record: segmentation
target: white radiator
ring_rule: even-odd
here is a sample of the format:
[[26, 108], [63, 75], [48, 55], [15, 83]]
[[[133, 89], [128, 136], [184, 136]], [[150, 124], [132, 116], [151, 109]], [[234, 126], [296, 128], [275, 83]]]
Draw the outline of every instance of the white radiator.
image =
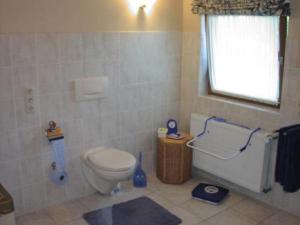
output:
[[[242, 147], [246, 144], [252, 130], [232, 124], [210, 120], [207, 124], [207, 129], [205, 134], [194, 142], [194, 146], [200, 150], [193, 150], [193, 166], [197, 168], [217, 176], [258, 193], [263, 191], [263, 189], [268, 188], [268, 178], [267, 176], [269, 167], [271, 152], [271, 139], [270, 134], [263, 131], [256, 132], [252, 137], [250, 142], [246, 150], [232, 159], [224, 160], [215, 157], [200, 151], [201, 149], [205, 152], [209, 152], [216, 155], [219, 155], [225, 158], [235, 154]], [[209, 118], [198, 114], [192, 114], [191, 119], [191, 134], [195, 136], [203, 131], [205, 122]]]

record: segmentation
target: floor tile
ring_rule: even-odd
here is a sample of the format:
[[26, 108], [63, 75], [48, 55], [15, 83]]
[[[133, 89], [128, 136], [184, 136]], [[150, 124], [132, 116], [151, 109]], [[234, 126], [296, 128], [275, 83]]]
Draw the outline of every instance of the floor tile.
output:
[[167, 209], [170, 209], [174, 207], [175, 205], [167, 199], [162, 197], [163, 196], [157, 195], [159, 194], [149, 192], [149, 193], [145, 195], [147, 197], [151, 199], [157, 203], [158, 204]]
[[90, 211], [91, 211], [111, 206], [112, 205], [117, 204], [121, 202], [124, 202], [144, 196], [150, 192], [146, 190], [148, 189], [139, 189], [131, 187], [124, 187], [120, 192], [113, 196], [106, 195], [106, 196], [102, 195], [98, 193], [92, 194], [92, 195], [80, 198], [79, 201]]
[[60, 224], [56, 224], [59, 225], [90, 225], [83, 219], [77, 219], [77, 220], [67, 222]]
[[55, 225], [54, 220], [51, 219], [48, 214], [41, 212], [43, 211], [40, 211], [36, 212], [28, 214], [16, 218], [17, 225]]
[[50, 217], [58, 224], [62, 224], [67, 223], [73, 221], [77, 219], [81, 219], [82, 215], [87, 212], [88, 212], [88, 210], [81, 202], [77, 200], [73, 200], [62, 204], [52, 206], [46, 210]]
[[169, 200], [171, 202], [176, 205], [180, 204], [192, 199], [191, 192], [192, 191], [191, 188], [183, 186], [169, 186], [171, 187], [166, 187], [160, 188], [155, 192], [158, 194]]
[[196, 225], [214, 225], [212, 224], [207, 221], [203, 221], [199, 224]]
[[163, 183], [154, 175], [152, 176], [150, 176], [146, 179], [148, 179], [148, 183], [147, 186], [149, 190], [153, 192], [157, 192], [160, 188], [164, 187], [168, 187], [168, 185]]
[[233, 210], [235, 210], [241, 214], [244, 215], [250, 219], [260, 222], [265, 219], [268, 218], [277, 212], [278, 210], [275, 209], [267, 205], [251, 199], [245, 199], [240, 202], [232, 207]]
[[113, 205], [114, 203], [113, 199], [108, 196], [103, 196], [97, 193], [93, 194], [92, 195], [80, 198], [79, 200], [83, 206], [84, 205], [89, 211], [91, 211], [107, 207]]
[[169, 210], [169, 211], [181, 219], [182, 219], [182, 223], [181, 225], [185, 224], [190, 225], [194, 225], [199, 224], [202, 220], [201, 218], [197, 217], [191, 213], [184, 209], [179, 207], [175, 207]]
[[174, 204], [177, 205], [181, 204], [187, 201], [192, 199], [191, 193], [194, 188], [200, 183], [200, 179], [191, 179], [186, 182], [187, 183], [177, 185], [167, 184], [162, 183], [158, 178], [154, 178], [152, 177], [150, 181], [150, 187], [152, 183], [152, 185], [156, 187], [154, 188], [150, 188], [150, 190], [162, 196], [167, 199]]
[[216, 215], [208, 219], [209, 222], [214, 225], [255, 225], [258, 223], [246, 217], [231, 209], [227, 209]]
[[300, 218], [296, 217], [285, 212], [280, 212], [267, 219], [260, 224], [262, 225], [300, 225]]
[[300, 225], [300, 219], [287, 213], [274, 209], [269, 206], [254, 200], [250, 199], [238, 194], [231, 192], [229, 197], [220, 205], [217, 206], [196, 200], [191, 198], [191, 192], [196, 185], [202, 180], [198, 179], [192, 179], [182, 185], [171, 185], [162, 183], [159, 179], [154, 176], [150, 176], [148, 180], [148, 186], [145, 188], [134, 188], [131, 181], [126, 182], [122, 182], [122, 187], [120, 192], [112, 196], [105, 196], [98, 193], [65, 203], [52, 206], [47, 209], [28, 214], [17, 218], [17, 225], [89, 225], [82, 217], [84, 213], [111, 206], [111, 205], [130, 200], [143, 196], [147, 196], [184, 221], [179, 225], [271, 225]]
[[210, 217], [220, 212], [237, 203], [243, 199], [243, 197], [237, 194], [233, 193], [231, 193], [224, 201], [224, 202], [219, 205], [213, 205], [208, 203], [193, 199], [186, 202], [181, 205], [180, 206], [184, 208], [198, 217], [205, 219]]
[[130, 182], [122, 182], [121, 186], [121, 190], [120, 192], [121, 196], [120, 197], [125, 199], [129, 197], [129, 199], [131, 199], [143, 196], [144, 195], [147, 193], [151, 192], [151, 191], [148, 187], [142, 188], [137, 188], [133, 186], [132, 181], [128, 181]]

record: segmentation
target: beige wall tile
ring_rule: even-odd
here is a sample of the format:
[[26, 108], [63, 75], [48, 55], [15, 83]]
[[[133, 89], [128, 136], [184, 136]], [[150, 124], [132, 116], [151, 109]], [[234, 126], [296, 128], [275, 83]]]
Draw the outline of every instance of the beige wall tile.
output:
[[11, 64], [11, 58], [10, 41], [10, 36], [8, 35], [0, 35], [0, 67], [3, 66], [10, 66]]
[[11, 67], [0, 67], [0, 99], [3, 100], [12, 100], [13, 96], [13, 78], [12, 74]]
[[21, 174], [20, 161], [18, 160], [8, 160], [4, 161], [1, 161], [0, 164], [0, 182], [9, 190], [14, 190], [21, 186]]
[[77, 62], [81, 60], [82, 60], [82, 35], [80, 34], [61, 34], [59, 35], [60, 55], [62, 62], [68, 63], [69, 62]]
[[60, 50], [58, 34], [53, 33], [46, 33], [42, 34], [37, 34], [36, 37], [36, 45], [37, 57], [37, 61], [39, 64], [58, 63], [60, 60], [60, 55], [59, 48]]
[[[1, 99], [0, 124], [6, 132], [0, 132], [1, 143], [0, 150], [1, 159], [19, 161], [22, 179], [7, 179], [16, 171], [9, 168], [1, 171], [9, 186], [15, 187], [15, 182], [19, 182], [17, 190], [11, 189], [20, 200], [16, 202], [19, 213], [28, 212], [48, 205], [94, 192], [86, 183], [82, 176], [80, 162], [80, 154], [90, 148], [99, 146], [116, 147], [129, 152], [137, 156], [140, 151], [144, 151], [144, 166], [146, 171], [153, 172], [154, 166], [155, 135], [157, 127], [164, 126], [169, 117], [178, 118], [179, 91], [178, 93], [181, 69], [181, 32], [135, 32], [127, 33], [110, 32], [106, 33], [90, 33], [86, 34], [78, 33], [47, 33], [19, 35], [10, 35], [7, 39], [1, 39], [1, 43], [12, 42], [12, 49], [0, 47], [12, 55], [13, 66], [8, 59], [2, 57], [0, 94], [6, 99]], [[49, 168], [52, 161], [51, 147], [44, 136], [44, 131], [50, 120], [55, 120], [63, 129], [65, 136], [67, 167], [70, 177], [70, 181], [65, 187], [63, 192], [50, 185], [48, 178]], [[92, 76], [109, 76], [109, 94], [106, 98], [95, 101], [76, 102], [74, 98], [74, 79]], [[25, 94], [28, 89], [34, 89], [35, 109], [34, 114], [26, 113]], [[42, 183], [37, 187], [37, 181]], [[35, 199], [30, 203], [30, 197]], [[37, 172], [33, 168], [40, 168]]]
[[20, 98], [15, 100], [16, 104], [16, 108], [17, 126], [19, 128], [29, 128], [36, 127], [40, 126], [40, 116], [39, 111], [40, 113], [39, 106], [39, 99], [35, 94], [34, 98], [34, 102], [33, 105], [34, 109], [31, 110], [27, 108], [26, 98]]
[[43, 169], [43, 162], [41, 157], [39, 156], [35, 156], [35, 157], [23, 159], [20, 161], [21, 173], [21, 183], [23, 187], [35, 184], [40, 183], [44, 181], [49, 177], [45, 176]]
[[35, 156], [37, 154], [43, 153], [44, 150], [43, 147], [44, 132], [40, 127], [36, 127], [34, 128], [30, 128], [18, 129], [18, 138], [20, 146], [20, 158], [31, 158]]
[[113, 139], [111, 138], [117, 137], [121, 135], [121, 132], [125, 132], [120, 128], [121, 122], [118, 113], [112, 113], [110, 114], [103, 114], [101, 115], [102, 127], [102, 135], [104, 140]]
[[119, 117], [120, 115], [120, 127], [121, 131], [131, 133], [135, 133], [137, 130], [139, 121], [137, 120], [138, 114], [138, 112], [136, 111], [121, 111]]
[[7, 131], [4, 131], [0, 132], [0, 159], [1, 163], [2, 161], [4, 162], [7, 160], [11, 160], [15, 159], [19, 157], [19, 153], [20, 149], [19, 142], [16, 131], [6, 132]]
[[[46, 191], [46, 185], [43, 183], [38, 183], [28, 186], [22, 188], [22, 200], [23, 204], [24, 212], [31, 212], [36, 210], [41, 209], [47, 206]], [[34, 199], [33, 197], [34, 195]]]
[[67, 148], [78, 147], [82, 147], [84, 138], [83, 127], [84, 125], [83, 120], [80, 119], [76, 120], [78, 119], [74, 120], [66, 121], [60, 124], [61, 128], [63, 129], [65, 140], [65, 144]]
[[63, 78], [64, 78], [61, 73], [61, 68], [59, 64], [52, 64], [51, 63], [47, 64], [38, 66], [38, 78], [39, 84], [38, 82], [39, 87], [39, 91], [40, 95], [55, 94], [63, 91]]
[[1, 109], [0, 112], [0, 123], [2, 127], [3, 130], [9, 131], [15, 129], [16, 129], [16, 111], [15, 106], [13, 100], [0, 100]]
[[[62, 86], [62, 90], [68, 92], [74, 92], [75, 89], [74, 80], [81, 78], [82, 78], [89, 73], [84, 72], [83, 69], [83, 63], [81, 62], [74, 62], [72, 63], [61, 63], [60, 66], [61, 66], [60, 73], [61, 78], [62, 76], [63, 81]], [[60, 80], [62, 79], [60, 78], [59, 78]]]
[[94, 147], [101, 146], [102, 140], [103, 142], [102, 125], [103, 127], [102, 121], [100, 116], [99, 114], [99, 118], [94, 118], [86, 120], [85, 121], [83, 128], [84, 134], [84, 144], [87, 148], [87, 145], [89, 148]]
[[11, 38], [12, 50], [11, 48], [12, 54], [12, 61], [13, 65], [28, 65], [35, 64], [36, 62], [36, 48], [35, 35], [33, 34], [25, 34], [21, 35], [12, 35]]
[[37, 67], [33, 65], [27, 65], [21, 66], [17, 65], [12, 68], [13, 79], [14, 93], [14, 94], [16, 98], [24, 98], [25, 94], [28, 89], [33, 89], [35, 95], [38, 95], [39, 92], [38, 85]]
[[46, 184], [46, 188], [47, 204], [51, 206], [56, 204], [61, 203], [66, 200], [66, 186], [63, 186], [57, 185], [50, 181], [47, 181]]

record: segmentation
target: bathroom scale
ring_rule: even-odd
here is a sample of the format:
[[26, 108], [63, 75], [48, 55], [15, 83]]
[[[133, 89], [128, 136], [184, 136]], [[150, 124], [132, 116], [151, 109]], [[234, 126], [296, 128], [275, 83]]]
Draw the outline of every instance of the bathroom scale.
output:
[[212, 204], [217, 205], [221, 203], [228, 195], [229, 194], [229, 190], [225, 188], [218, 186], [213, 185], [205, 183], [201, 183], [197, 186], [196, 186], [192, 192], [192, 197], [195, 199], [199, 200]]

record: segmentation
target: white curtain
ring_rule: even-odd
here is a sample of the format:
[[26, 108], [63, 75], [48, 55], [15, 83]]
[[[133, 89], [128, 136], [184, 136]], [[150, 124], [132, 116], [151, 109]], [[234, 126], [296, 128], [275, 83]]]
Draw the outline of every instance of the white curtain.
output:
[[280, 87], [280, 64], [279, 59], [280, 41], [279, 28], [280, 20], [278, 16], [208, 16], [208, 42], [210, 79], [212, 91], [218, 93], [259, 101], [275, 105], [279, 103]]

